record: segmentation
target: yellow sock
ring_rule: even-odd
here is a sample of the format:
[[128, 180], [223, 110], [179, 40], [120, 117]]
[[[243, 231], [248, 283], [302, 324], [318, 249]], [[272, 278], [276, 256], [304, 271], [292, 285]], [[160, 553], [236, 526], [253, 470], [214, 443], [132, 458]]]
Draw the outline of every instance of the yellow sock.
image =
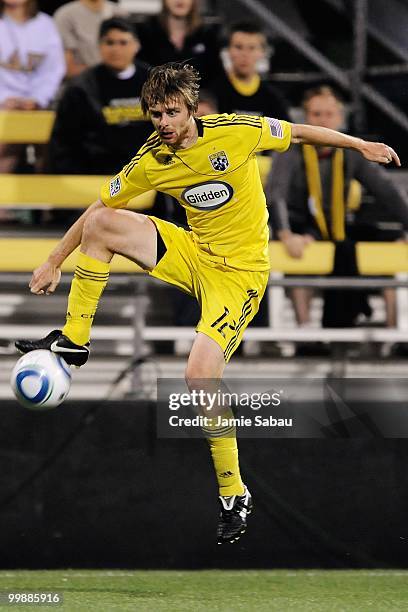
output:
[[[241, 478], [239, 466], [237, 441], [236, 438], [236, 431], [234, 426], [219, 426], [215, 425], [216, 419], [208, 420], [206, 427], [202, 429], [207, 436], [214, 465], [220, 493], [223, 496], [242, 495], [244, 492], [244, 486]], [[228, 412], [222, 415], [222, 419], [228, 419], [233, 417], [233, 413], [230, 409]]]
[[66, 323], [62, 331], [71, 341], [77, 344], [82, 345], [88, 342], [90, 338], [90, 331], [99, 300], [109, 278], [109, 263], [104, 262], [93, 258], [80, 252], [70, 292], [68, 302]]

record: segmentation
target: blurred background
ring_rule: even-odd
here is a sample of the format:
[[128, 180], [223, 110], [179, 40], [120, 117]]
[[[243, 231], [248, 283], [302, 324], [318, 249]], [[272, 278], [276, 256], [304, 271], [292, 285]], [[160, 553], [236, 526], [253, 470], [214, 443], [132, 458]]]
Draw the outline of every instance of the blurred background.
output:
[[[199, 116], [219, 112], [263, 115], [340, 129], [356, 136], [387, 143], [398, 152], [403, 167], [375, 167], [346, 152], [340, 163], [332, 150], [318, 150], [312, 161], [297, 145], [281, 156], [261, 155], [258, 160], [270, 215], [271, 279], [263, 305], [226, 371], [228, 378], [381, 378], [396, 382], [407, 377], [408, 341], [408, 136], [408, 5], [402, 0], [284, 0], [74, 0], [0, 0], [0, 407], [3, 425], [0, 429], [0, 567], [404, 567], [407, 562], [407, 430], [402, 422], [400, 439], [387, 439], [369, 429], [351, 440], [346, 432], [311, 440], [280, 439], [240, 441], [242, 471], [257, 503], [256, 518], [235, 552], [216, 549], [217, 492], [205, 440], [161, 440], [156, 435], [156, 391], [158, 378], [182, 378], [200, 313], [195, 301], [145, 276], [133, 265], [117, 257], [93, 327], [92, 358], [85, 368], [75, 371], [69, 399], [55, 411], [36, 413], [23, 408], [14, 400], [8, 379], [18, 357], [13, 344], [16, 337], [38, 338], [63, 325], [74, 256], [67, 261], [57, 294], [46, 298], [31, 295], [27, 289], [32, 269], [39, 265], [69, 226], [97, 196], [101, 183], [121, 169], [153, 130], [140, 108], [140, 92], [150, 66], [170, 61], [188, 61], [200, 70], [202, 81]], [[131, 208], [186, 225], [185, 213], [178, 202], [152, 191], [132, 201]], [[309, 204], [314, 193], [309, 179], [316, 171], [322, 185], [321, 217]], [[341, 175], [344, 185], [335, 196], [333, 185]]]

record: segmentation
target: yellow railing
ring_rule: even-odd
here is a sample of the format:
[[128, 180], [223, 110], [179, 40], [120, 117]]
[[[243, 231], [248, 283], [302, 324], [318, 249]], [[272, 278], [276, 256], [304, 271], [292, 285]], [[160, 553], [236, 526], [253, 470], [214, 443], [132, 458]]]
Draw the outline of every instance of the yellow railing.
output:
[[[323, 275], [332, 272], [334, 248], [333, 243], [318, 242], [307, 246], [303, 259], [296, 259], [289, 257], [281, 243], [277, 242], [270, 242], [270, 253], [271, 271], [278, 271], [286, 274], [303, 275]], [[58, 240], [49, 238], [0, 238], [0, 272], [29, 272], [43, 262], [51, 250], [57, 245]], [[358, 243], [357, 248], [357, 256], [360, 273], [366, 275], [394, 275], [398, 273], [408, 272], [408, 245], [399, 243]], [[112, 265], [112, 271], [118, 273], [129, 273], [142, 271], [135, 264], [120, 256], [115, 256]], [[69, 272], [74, 270], [77, 255], [75, 251], [66, 261], [63, 267], [64, 271]]]
[[[0, 177], [0, 207], [23, 208], [85, 208], [98, 198], [102, 184], [111, 177], [92, 175], [25, 175], [3, 174]], [[148, 209], [153, 205], [155, 194], [154, 190], [132, 199], [127, 207], [135, 209]]]
[[44, 143], [48, 142], [51, 132], [55, 117], [54, 111], [0, 111], [0, 142], [9, 143]]
[[[329, 242], [314, 242], [306, 247], [304, 255], [301, 259], [292, 258], [287, 253], [283, 245], [279, 242], [270, 242], [270, 255], [271, 271], [280, 272], [296, 275], [323, 275], [328, 274], [333, 270], [334, 244]], [[400, 273], [408, 272], [408, 244], [396, 242], [362, 242], [357, 244], [357, 261], [360, 274], [367, 275], [393, 275]]]

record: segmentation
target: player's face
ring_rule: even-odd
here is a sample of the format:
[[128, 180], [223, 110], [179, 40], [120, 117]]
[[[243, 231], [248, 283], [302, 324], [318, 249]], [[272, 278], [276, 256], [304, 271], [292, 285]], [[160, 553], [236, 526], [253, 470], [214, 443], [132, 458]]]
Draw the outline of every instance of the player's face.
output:
[[133, 61], [135, 56], [139, 49], [139, 42], [133, 37], [131, 33], [122, 31], [117, 29], [112, 29], [107, 32], [100, 42], [100, 50], [102, 62], [103, 63], [110, 68], [116, 71], [121, 71], [127, 68]]
[[151, 117], [152, 122], [162, 141], [164, 143], [173, 147], [180, 145], [186, 137], [191, 127], [192, 121], [192, 117], [183, 101], [178, 99], [169, 100], [164, 104], [157, 104], [149, 108], [149, 112]]
[[172, 16], [179, 18], [183, 18], [187, 17], [190, 13], [194, 4], [194, 0], [164, 0], [164, 6]]
[[233, 73], [239, 77], [250, 77], [257, 73], [257, 62], [262, 59], [265, 55], [264, 37], [260, 34], [254, 34], [242, 32], [234, 32], [231, 37], [230, 43], [228, 49]]
[[336, 130], [340, 129], [343, 125], [344, 121], [344, 116], [342, 104], [332, 95], [316, 95], [307, 102], [306, 109], [306, 122], [311, 125], [324, 127]]

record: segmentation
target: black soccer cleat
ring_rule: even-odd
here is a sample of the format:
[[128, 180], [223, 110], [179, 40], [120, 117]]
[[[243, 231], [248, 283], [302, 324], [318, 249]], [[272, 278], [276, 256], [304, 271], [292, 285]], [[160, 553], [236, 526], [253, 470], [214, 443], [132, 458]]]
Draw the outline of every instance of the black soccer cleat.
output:
[[38, 340], [17, 340], [15, 343], [16, 348], [22, 353], [27, 353], [34, 350], [49, 350], [57, 354], [63, 358], [68, 365], [73, 365], [79, 367], [86, 363], [90, 354], [89, 343], [83, 346], [75, 344], [64, 335], [61, 330], [54, 330], [48, 334], [45, 338]]
[[228, 497], [219, 496], [221, 511], [217, 531], [217, 544], [233, 543], [239, 539], [246, 529], [247, 521], [247, 516], [252, 512], [253, 504], [251, 495], [246, 486], [242, 496], [237, 495]]

